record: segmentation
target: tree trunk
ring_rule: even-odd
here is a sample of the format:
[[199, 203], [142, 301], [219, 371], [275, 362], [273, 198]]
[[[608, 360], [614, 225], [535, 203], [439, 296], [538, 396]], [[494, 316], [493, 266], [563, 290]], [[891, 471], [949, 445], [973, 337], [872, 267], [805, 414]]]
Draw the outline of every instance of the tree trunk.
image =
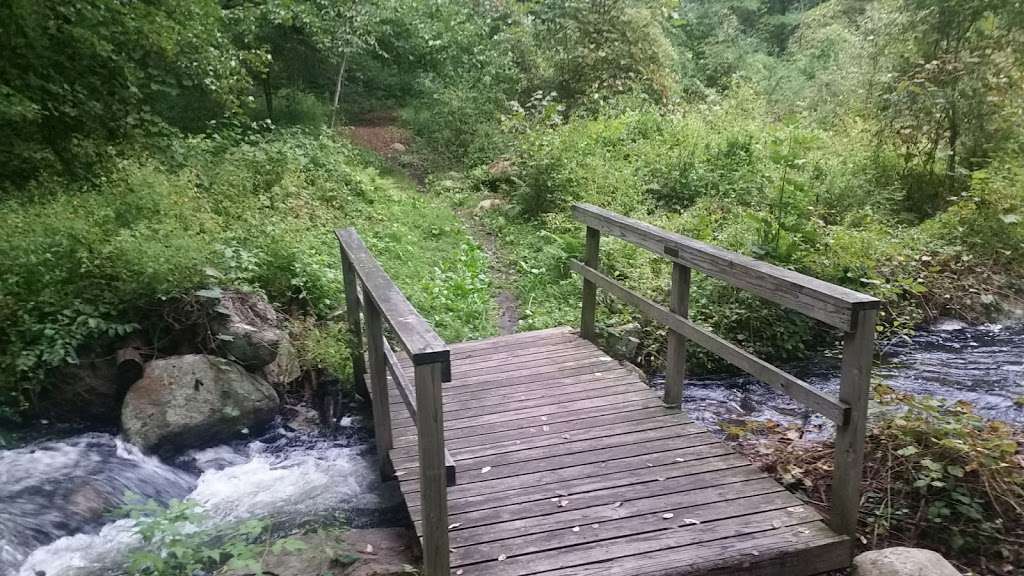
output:
[[332, 130], [335, 128], [339, 103], [343, 80], [348, 58], [348, 53], [346, 52], [341, 63], [337, 79], [333, 102], [330, 126]]
[[273, 120], [273, 90], [271, 80], [271, 74], [269, 68], [263, 77], [263, 88], [265, 100], [265, 105], [268, 119]]

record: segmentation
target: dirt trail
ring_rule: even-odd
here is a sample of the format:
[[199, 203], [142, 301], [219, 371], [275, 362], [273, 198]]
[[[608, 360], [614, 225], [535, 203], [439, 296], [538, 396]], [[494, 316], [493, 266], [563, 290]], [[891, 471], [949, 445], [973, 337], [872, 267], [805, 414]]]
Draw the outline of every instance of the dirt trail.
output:
[[[374, 151], [394, 167], [407, 175], [422, 190], [426, 180], [425, 174], [401, 161], [411, 141], [411, 133], [393, 124], [395, 117], [391, 114], [383, 113], [367, 119], [358, 125], [339, 128], [340, 132], [358, 146]], [[472, 210], [455, 211], [475, 241], [488, 254], [491, 276], [498, 288], [495, 300], [498, 313], [497, 324], [499, 335], [507, 335], [517, 332], [519, 317], [518, 301], [510, 288], [514, 280], [503, 264], [495, 236], [481, 226]]]

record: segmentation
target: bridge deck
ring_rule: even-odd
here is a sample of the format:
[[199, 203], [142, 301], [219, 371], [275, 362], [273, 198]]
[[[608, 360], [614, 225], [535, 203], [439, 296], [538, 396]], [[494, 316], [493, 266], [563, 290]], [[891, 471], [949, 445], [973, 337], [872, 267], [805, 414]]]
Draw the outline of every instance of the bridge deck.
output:
[[[809, 575], [849, 566], [851, 542], [828, 528], [817, 513], [677, 409], [665, 407], [658, 393], [647, 386], [636, 372], [614, 360], [566, 327], [452, 345], [452, 381], [443, 385], [445, 443], [457, 465], [457, 485], [448, 489], [452, 574], [466, 576], [640, 576], [698, 574], [764, 574]], [[391, 387], [394, 442], [391, 458], [418, 533], [421, 529], [415, 428], [398, 393]]]

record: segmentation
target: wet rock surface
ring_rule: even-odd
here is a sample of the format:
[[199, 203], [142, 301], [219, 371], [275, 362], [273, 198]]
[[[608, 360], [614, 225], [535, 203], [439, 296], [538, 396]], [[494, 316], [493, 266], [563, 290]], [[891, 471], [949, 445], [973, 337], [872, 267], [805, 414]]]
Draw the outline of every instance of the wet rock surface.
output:
[[279, 409], [279, 399], [273, 388], [263, 379], [247, 372], [239, 365], [222, 358], [197, 354], [155, 360], [148, 363], [142, 378], [130, 388], [125, 398], [121, 416], [123, 432], [130, 441], [145, 450], [165, 454], [221, 443], [237, 437], [246, 431], [254, 431], [270, 423]]
[[923, 549], [899, 547], [877, 550], [863, 553], [854, 558], [852, 576], [960, 576], [960, 573], [939, 554], [933, 551]]

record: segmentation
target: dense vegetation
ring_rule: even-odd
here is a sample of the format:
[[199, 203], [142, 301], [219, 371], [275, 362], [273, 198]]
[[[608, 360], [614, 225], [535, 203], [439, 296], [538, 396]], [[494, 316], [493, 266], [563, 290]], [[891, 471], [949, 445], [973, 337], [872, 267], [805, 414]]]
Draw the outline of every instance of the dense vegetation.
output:
[[[40, 2], [13, 0], [0, 4], [0, 122], [5, 134], [0, 150], [0, 420], [24, 420], [55, 368], [89, 354], [109, 354], [120, 337], [140, 331], [158, 348], [197, 291], [215, 285], [261, 290], [291, 319], [305, 366], [348, 374], [334, 228], [355, 224], [413, 302], [450, 341], [494, 333], [495, 267], [518, 298], [522, 330], [577, 322], [579, 287], [565, 263], [582, 252], [582, 233], [566, 213], [572, 201], [586, 201], [885, 299], [881, 331], [903, 333], [940, 314], [977, 321], [1021, 315], [1024, 290], [1024, 2], [1017, 0], [406, 0], [195, 0]], [[798, 359], [833, 345], [836, 336], [817, 324], [697, 275], [690, 305], [694, 318], [770, 360]], [[413, 173], [429, 175], [421, 189], [340, 138], [336, 126], [375, 121], [393, 113], [416, 140], [399, 162]], [[633, 247], [609, 240], [602, 261], [609, 273], [661, 300], [669, 277], [666, 263]], [[637, 361], [658, 368], [665, 334], [613, 301], [600, 300], [602, 330], [639, 321], [643, 336]], [[497, 238], [496, 254], [485, 254], [456, 214]], [[975, 550], [979, 541], [959, 534], [935, 545]], [[1016, 453], [1005, 443], [993, 462], [1011, 467]], [[902, 454], [913, 478], [929, 464]], [[951, 511], [959, 498], [982, 498], [972, 490], [948, 493]], [[696, 369], [715, 369], [714, 361], [693, 351]], [[1004, 513], [977, 505], [987, 522]]]

